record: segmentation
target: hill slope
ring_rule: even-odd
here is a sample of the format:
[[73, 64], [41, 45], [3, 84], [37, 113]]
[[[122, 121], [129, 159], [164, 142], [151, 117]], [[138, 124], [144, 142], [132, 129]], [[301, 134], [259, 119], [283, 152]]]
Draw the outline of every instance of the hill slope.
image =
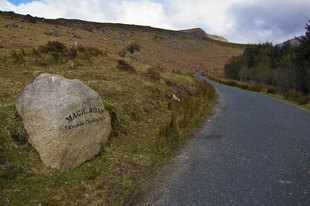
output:
[[[183, 145], [191, 132], [204, 120], [214, 105], [215, 91], [210, 85], [194, 77], [191, 73], [198, 70], [209, 69], [219, 73], [229, 56], [241, 54], [245, 46], [217, 41], [197, 35], [142, 26], [88, 22], [78, 20], [56, 19], [46, 19], [20, 15], [10, 12], [0, 12], [0, 184], [0, 203], [16, 205], [127, 205], [136, 202], [145, 192], [145, 183], [159, 170], [161, 165]], [[70, 79], [79, 79], [99, 94], [111, 116], [113, 129], [109, 143], [93, 160], [86, 162], [67, 173], [62, 173], [57, 170], [45, 167], [40, 160], [39, 154], [27, 141], [27, 135], [21, 120], [15, 109], [15, 99], [22, 89], [43, 72], [55, 73]], [[131, 54], [125, 48], [134, 42], [140, 45], [142, 51]], [[173, 95], [177, 96], [181, 101], [172, 100]]]
[[[32, 17], [30, 16], [23, 16], [8, 12], [1, 12], [0, 16], [5, 17], [0, 19], [0, 27], [1, 31], [0, 36], [1, 41], [0, 44], [6, 48], [27, 47], [37, 47], [45, 44], [49, 41], [58, 41], [62, 42], [68, 47], [76, 47], [75, 42], [77, 41], [84, 46], [95, 46], [101, 49], [107, 49], [113, 52], [119, 52], [127, 46], [129, 42], [138, 42], [142, 48], [142, 52], [134, 55], [142, 61], [144, 61], [151, 65], [163, 67], [169, 70], [177, 70], [189, 72], [205, 69], [216, 69], [223, 68], [226, 61], [230, 56], [241, 54], [245, 45], [231, 44], [229, 43], [223, 44], [208, 37], [195, 33], [187, 33], [154, 28], [145, 26], [125, 25], [121, 24], [101, 23], [89, 22], [77, 20], [57, 19], [56, 20]], [[57, 36], [53, 36], [49, 35], [49, 31], [57, 32]]]

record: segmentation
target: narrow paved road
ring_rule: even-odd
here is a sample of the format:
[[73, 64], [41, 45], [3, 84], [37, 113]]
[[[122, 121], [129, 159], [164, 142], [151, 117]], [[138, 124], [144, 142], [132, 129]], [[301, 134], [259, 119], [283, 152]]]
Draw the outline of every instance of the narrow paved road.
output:
[[[254, 205], [310, 205], [310, 113], [287, 103], [256, 93], [246, 91], [218, 84], [208, 80], [216, 88], [220, 95], [220, 102], [214, 115], [195, 136], [184, 150], [168, 164], [159, 178], [160, 183], [143, 205], [178, 205]], [[195, 74], [202, 79], [201, 72]]]

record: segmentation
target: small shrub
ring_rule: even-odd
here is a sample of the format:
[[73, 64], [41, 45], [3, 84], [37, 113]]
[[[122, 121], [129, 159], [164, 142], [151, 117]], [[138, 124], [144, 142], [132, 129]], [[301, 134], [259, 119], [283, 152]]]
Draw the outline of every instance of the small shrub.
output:
[[147, 69], [145, 76], [152, 81], [160, 81], [161, 77], [161, 76], [154, 68], [150, 67], [151, 68]]
[[131, 72], [135, 73], [135, 71], [134, 67], [127, 63], [127, 62], [123, 60], [119, 60], [117, 61], [118, 63], [117, 68], [122, 70]]
[[63, 52], [63, 51], [66, 47], [65, 45], [60, 42], [56, 41], [49, 41], [45, 46], [41, 46], [40, 45], [39, 50], [44, 53], [55, 52]]
[[129, 43], [131, 44], [127, 46], [126, 49], [128, 51], [132, 54], [136, 51], [139, 52], [141, 51], [141, 46], [137, 43]]
[[69, 51], [68, 56], [73, 59], [74, 58], [78, 55], [76, 54], [78, 54], [76, 49], [74, 48], [70, 48]]

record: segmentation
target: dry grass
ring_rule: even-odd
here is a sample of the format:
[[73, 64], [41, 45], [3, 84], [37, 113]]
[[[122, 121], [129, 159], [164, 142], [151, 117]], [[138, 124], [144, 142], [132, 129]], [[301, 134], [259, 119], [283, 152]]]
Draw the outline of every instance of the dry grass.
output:
[[210, 84], [205, 81], [201, 81], [196, 86], [197, 95], [193, 95], [191, 96], [187, 94], [183, 95], [180, 102], [174, 101], [169, 105], [169, 109], [171, 109], [171, 115], [161, 127], [158, 135], [156, 139], [156, 146], [155, 151], [162, 154], [166, 155], [178, 149], [185, 142], [186, 138], [186, 134], [189, 132], [204, 120], [213, 107], [213, 105], [206, 103], [211, 101], [215, 99], [216, 95], [215, 89]]
[[[160, 132], [160, 127], [170, 115], [171, 99], [173, 93], [182, 97], [182, 108], [190, 99], [184, 95], [190, 93], [194, 95], [200, 92], [197, 85], [201, 82], [191, 75], [170, 72], [165, 69], [157, 70], [155, 74], [162, 77], [167, 84], [162, 83], [145, 77], [145, 73], [150, 73], [150, 66], [144, 63], [139, 63], [139, 67], [135, 68], [136, 73], [127, 73], [117, 68], [115, 58], [118, 54], [110, 52], [109, 56], [101, 55], [92, 55], [88, 53], [88, 49], [80, 50], [77, 56], [73, 59], [67, 58], [66, 52], [59, 52], [57, 59], [50, 53], [45, 53], [36, 48], [27, 48], [22, 51], [20, 49], [12, 50], [11, 55], [6, 58], [6, 67], [2, 61], [0, 72], [0, 84], [2, 89], [0, 93], [1, 102], [0, 119], [1, 126], [0, 139], [1, 146], [0, 153], [1, 202], [16, 205], [20, 204], [27, 205], [40, 204], [44, 205], [63, 204], [82, 204], [113, 205], [128, 204], [143, 191], [142, 186], [147, 179], [158, 170], [160, 164], [166, 158], [154, 151], [157, 147], [155, 140]], [[45, 168], [36, 150], [27, 142], [27, 136], [20, 119], [16, 112], [14, 104], [17, 94], [38, 75], [44, 72], [56, 73], [70, 79], [77, 78], [99, 93], [112, 119], [113, 130], [109, 144], [104, 148], [96, 158], [83, 164], [67, 173], [61, 173], [56, 170]], [[194, 127], [193, 123], [187, 125], [182, 119], [187, 119], [184, 115], [178, 115], [178, 127], [183, 128], [178, 137], [183, 138]], [[18, 64], [14, 53], [23, 57], [24, 64]], [[128, 59], [128, 64], [137, 65], [138, 59]], [[176, 140], [174, 150], [178, 147], [180, 142]], [[192, 104], [203, 109], [204, 105]], [[214, 101], [202, 101], [210, 105]], [[202, 119], [194, 119], [192, 121], [201, 122]], [[184, 109], [178, 111], [184, 114]], [[66, 59], [64, 63], [61, 59]], [[173, 150], [168, 153], [172, 154]]]
[[[217, 69], [222, 70], [222, 69], [229, 57], [242, 54], [244, 49], [243, 45], [229, 43], [225, 43], [207, 39], [201, 39], [192, 35], [174, 31], [160, 30], [149, 27], [144, 27], [114, 24], [102, 24], [72, 20], [47, 20], [37, 19], [36, 24], [23, 20], [23, 16], [15, 16], [15, 18], [9, 20], [0, 18], [1, 44], [5, 49], [20, 47], [32, 47], [36, 48], [49, 42], [57, 41], [66, 45], [68, 49], [77, 47], [75, 43], [78, 42], [84, 47], [92, 47], [95, 45], [101, 51], [106, 49], [114, 53], [119, 53], [129, 45], [128, 42], [137, 42], [141, 47], [141, 51], [133, 53], [133, 57], [137, 58], [141, 61], [147, 62], [151, 66], [166, 68], [171, 71], [174, 69], [184, 72], [202, 70]], [[58, 33], [58, 37], [51, 36], [45, 34], [48, 30], [53, 30]], [[68, 31], [80, 35], [81, 39], [73, 38]], [[19, 25], [23, 28], [13, 27], [4, 27], [11, 24]], [[156, 35], [162, 38], [155, 38]]]
[[[204, 71], [203, 75], [208, 77], [210, 79], [219, 83], [231, 86], [240, 88], [246, 90], [257, 92], [261, 92], [275, 95], [282, 99], [287, 100], [300, 105], [308, 105], [310, 104], [310, 95], [305, 95], [301, 92], [294, 90], [290, 90], [284, 93], [277, 88], [278, 87], [270, 86], [264, 86], [252, 83], [246, 82], [242, 82], [234, 80], [228, 80], [222, 79], [212, 76], [210, 76], [210, 74]], [[308, 106], [304, 107], [308, 108]]]
[[302, 94], [302, 92], [294, 90], [290, 90], [283, 94], [283, 95], [286, 100], [288, 100], [292, 101], [301, 105], [305, 104], [309, 104], [310, 102], [310, 95], [306, 95]]
[[219, 83], [224, 84], [230, 86], [237, 87], [242, 89], [251, 91], [256, 92], [262, 92], [266, 89], [261, 85], [255, 84], [248, 82], [242, 82], [234, 80], [228, 80], [219, 78], [212, 76], [211, 77], [208, 73], [204, 72], [203, 75], [208, 77], [210, 79]]

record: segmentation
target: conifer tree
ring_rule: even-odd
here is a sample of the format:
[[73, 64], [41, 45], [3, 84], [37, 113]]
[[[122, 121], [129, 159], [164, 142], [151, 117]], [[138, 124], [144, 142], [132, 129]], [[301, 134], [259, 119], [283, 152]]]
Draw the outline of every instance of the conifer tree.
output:
[[[301, 62], [299, 63], [306, 62], [304, 61], [310, 62], [310, 24], [307, 24], [306, 22], [306, 26], [305, 29], [307, 30], [304, 37], [303, 35], [301, 38], [297, 38], [300, 44], [299, 43], [299, 47], [297, 51], [297, 60]], [[309, 22], [310, 23], [310, 19]]]

